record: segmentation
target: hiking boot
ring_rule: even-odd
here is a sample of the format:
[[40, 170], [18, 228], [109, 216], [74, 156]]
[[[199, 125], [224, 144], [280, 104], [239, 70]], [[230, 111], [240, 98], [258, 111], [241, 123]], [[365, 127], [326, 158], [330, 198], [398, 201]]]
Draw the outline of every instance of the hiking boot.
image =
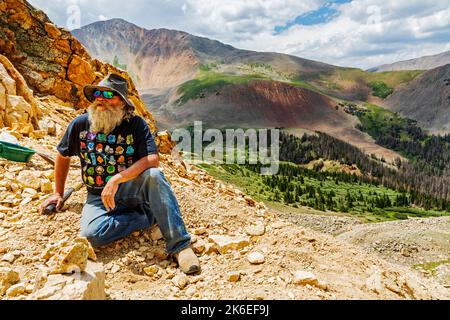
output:
[[193, 251], [191, 247], [189, 247], [173, 255], [177, 261], [182, 272], [186, 274], [191, 274], [196, 273], [200, 271], [200, 263], [198, 258]]

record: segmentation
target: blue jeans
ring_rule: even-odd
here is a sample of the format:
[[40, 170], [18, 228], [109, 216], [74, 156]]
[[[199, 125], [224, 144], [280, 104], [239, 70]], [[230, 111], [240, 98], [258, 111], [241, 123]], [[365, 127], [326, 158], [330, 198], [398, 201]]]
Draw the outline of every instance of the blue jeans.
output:
[[109, 212], [105, 208], [100, 196], [88, 192], [87, 200], [83, 208], [80, 233], [82, 237], [86, 237], [94, 247], [104, 246], [114, 241], [127, 236], [136, 231], [147, 229], [154, 224], [158, 225], [166, 241], [166, 251], [170, 254], [177, 253], [190, 245], [191, 238], [187, 231], [179, 209], [178, 203], [171, 187], [161, 170], [157, 168], [149, 168], [141, 173], [141, 175], [120, 185], [115, 197], [116, 207]]

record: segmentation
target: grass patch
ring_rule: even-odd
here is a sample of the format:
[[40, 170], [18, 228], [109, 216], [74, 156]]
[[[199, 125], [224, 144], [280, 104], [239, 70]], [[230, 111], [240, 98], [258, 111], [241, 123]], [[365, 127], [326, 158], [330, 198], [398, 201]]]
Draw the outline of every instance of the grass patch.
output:
[[436, 274], [436, 268], [444, 264], [448, 264], [450, 263], [450, 259], [448, 259], [446, 260], [439, 261], [433, 262], [427, 262], [423, 264], [417, 264], [412, 267], [415, 269], [421, 269], [430, 272], [434, 277]]
[[186, 82], [178, 88], [178, 92], [181, 96], [178, 101], [178, 104], [183, 104], [192, 99], [196, 99], [204, 97], [206, 94], [211, 93], [227, 85], [239, 85], [246, 84], [253, 80], [266, 80], [270, 79], [260, 74], [238, 75], [230, 75], [208, 71], [207, 66], [203, 66], [203, 71], [200, 71], [199, 76], [195, 79]]
[[374, 81], [376, 82], [371, 82], [369, 83], [369, 87], [373, 90], [372, 95], [383, 99], [387, 98], [387, 97], [393, 93], [394, 89], [386, 85], [384, 82], [380, 81]]

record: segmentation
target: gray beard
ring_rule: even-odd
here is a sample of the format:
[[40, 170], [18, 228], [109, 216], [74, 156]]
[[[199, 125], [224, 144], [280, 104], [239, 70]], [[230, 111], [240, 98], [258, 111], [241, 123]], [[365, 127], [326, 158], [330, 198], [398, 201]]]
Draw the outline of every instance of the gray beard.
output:
[[101, 132], [107, 135], [111, 133], [116, 127], [120, 125], [123, 120], [126, 111], [122, 108], [113, 108], [111, 111], [111, 108], [105, 111], [99, 111], [96, 106], [103, 103], [100, 102], [94, 102], [88, 109], [89, 118], [90, 124], [90, 131], [96, 133]]

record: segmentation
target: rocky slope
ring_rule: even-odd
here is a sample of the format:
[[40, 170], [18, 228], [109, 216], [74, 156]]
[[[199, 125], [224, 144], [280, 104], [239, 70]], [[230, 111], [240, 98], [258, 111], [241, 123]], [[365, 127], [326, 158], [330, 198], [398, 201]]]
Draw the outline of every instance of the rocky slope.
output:
[[[51, 95], [74, 105], [78, 108], [86, 107], [88, 103], [82, 93], [82, 87], [87, 84], [95, 83], [110, 72], [117, 72], [129, 79], [127, 74], [112, 66], [91, 58], [84, 47], [66, 30], [55, 26], [42, 11], [34, 9], [27, 1], [4, 0], [0, 4], [0, 51], [18, 70], [35, 94], [42, 95]], [[155, 123], [147, 109], [141, 100], [134, 84], [130, 79], [129, 83], [132, 93], [130, 99], [135, 103], [138, 113], [147, 118], [151, 127], [156, 131]]]
[[[188, 165], [178, 158], [161, 154], [162, 169], [173, 187], [189, 230], [194, 234], [194, 247], [202, 262], [203, 272], [199, 275], [189, 277], [182, 275], [164, 251], [164, 241], [157, 229], [143, 231], [94, 252], [84, 239], [78, 239], [80, 213], [86, 197], [85, 189], [78, 190], [68, 201], [63, 211], [55, 215], [43, 216], [38, 214], [38, 206], [53, 190], [53, 166], [35, 155], [26, 165], [0, 159], [0, 299], [141, 299], [200, 299], [204, 298], [233, 299], [450, 299], [449, 292], [444, 287], [412, 270], [388, 262], [344, 241], [294, 225], [234, 188], [214, 179], [198, 168]], [[8, 101], [8, 115], [2, 113], [6, 125], [10, 122], [9, 113], [19, 112], [22, 123], [16, 127], [7, 126], [1, 129], [16, 136], [23, 145], [55, 156], [55, 147], [70, 120], [82, 111], [73, 108], [73, 97], [54, 97], [50, 87], [49, 96], [33, 87], [41, 96], [32, 95], [26, 87], [29, 69], [24, 68], [23, 79], [15, 76], [22, 65], [18, 60], [9, 65], [5, 56], [1, 65], [9, 72], [0, 75], [0, 83], [9, 89], [0, 98], [22, 97], [24, 102], [18, 110]], [[1, 14], [25, 16], [38, 14], [24, 1], [7, 2]], [[73, 186], [82, 180], [75, 160], [69, 174], [68, 185]], [[39, 129], [33, 128], [32, 117], [36, 117]], [[170, 151], [170, 147], [160, 144], [160, 149]], [[36, 103], [36, 113], [30, 106]], [[64, 274], [75, 270], [75, 275]], [[98, 261], [94, 265], [89, 259]], [[29, 129], [21, 131], [27, 125]]]
[[450, 64], [450, 51], [449, 51], [434, 55], [426, 56], [408, 60], [396, 62], [391, 64], [387, 64], [377, 67], [368, 70], [371, 72], [383, 72], [387, 71], [410, 70], [428, 70], [432, 69], [449, 64]]
[[450, 132], [450, 79], [450, 64], [430, 70], [421, 75], [409, 84], [396, 90], [392, 95], [388, 97], [384, 103], [387, 108], [393, 111], [398, 112], [403, 116], [417, 120], [421, 126], [434, 132], [441, 133]]

